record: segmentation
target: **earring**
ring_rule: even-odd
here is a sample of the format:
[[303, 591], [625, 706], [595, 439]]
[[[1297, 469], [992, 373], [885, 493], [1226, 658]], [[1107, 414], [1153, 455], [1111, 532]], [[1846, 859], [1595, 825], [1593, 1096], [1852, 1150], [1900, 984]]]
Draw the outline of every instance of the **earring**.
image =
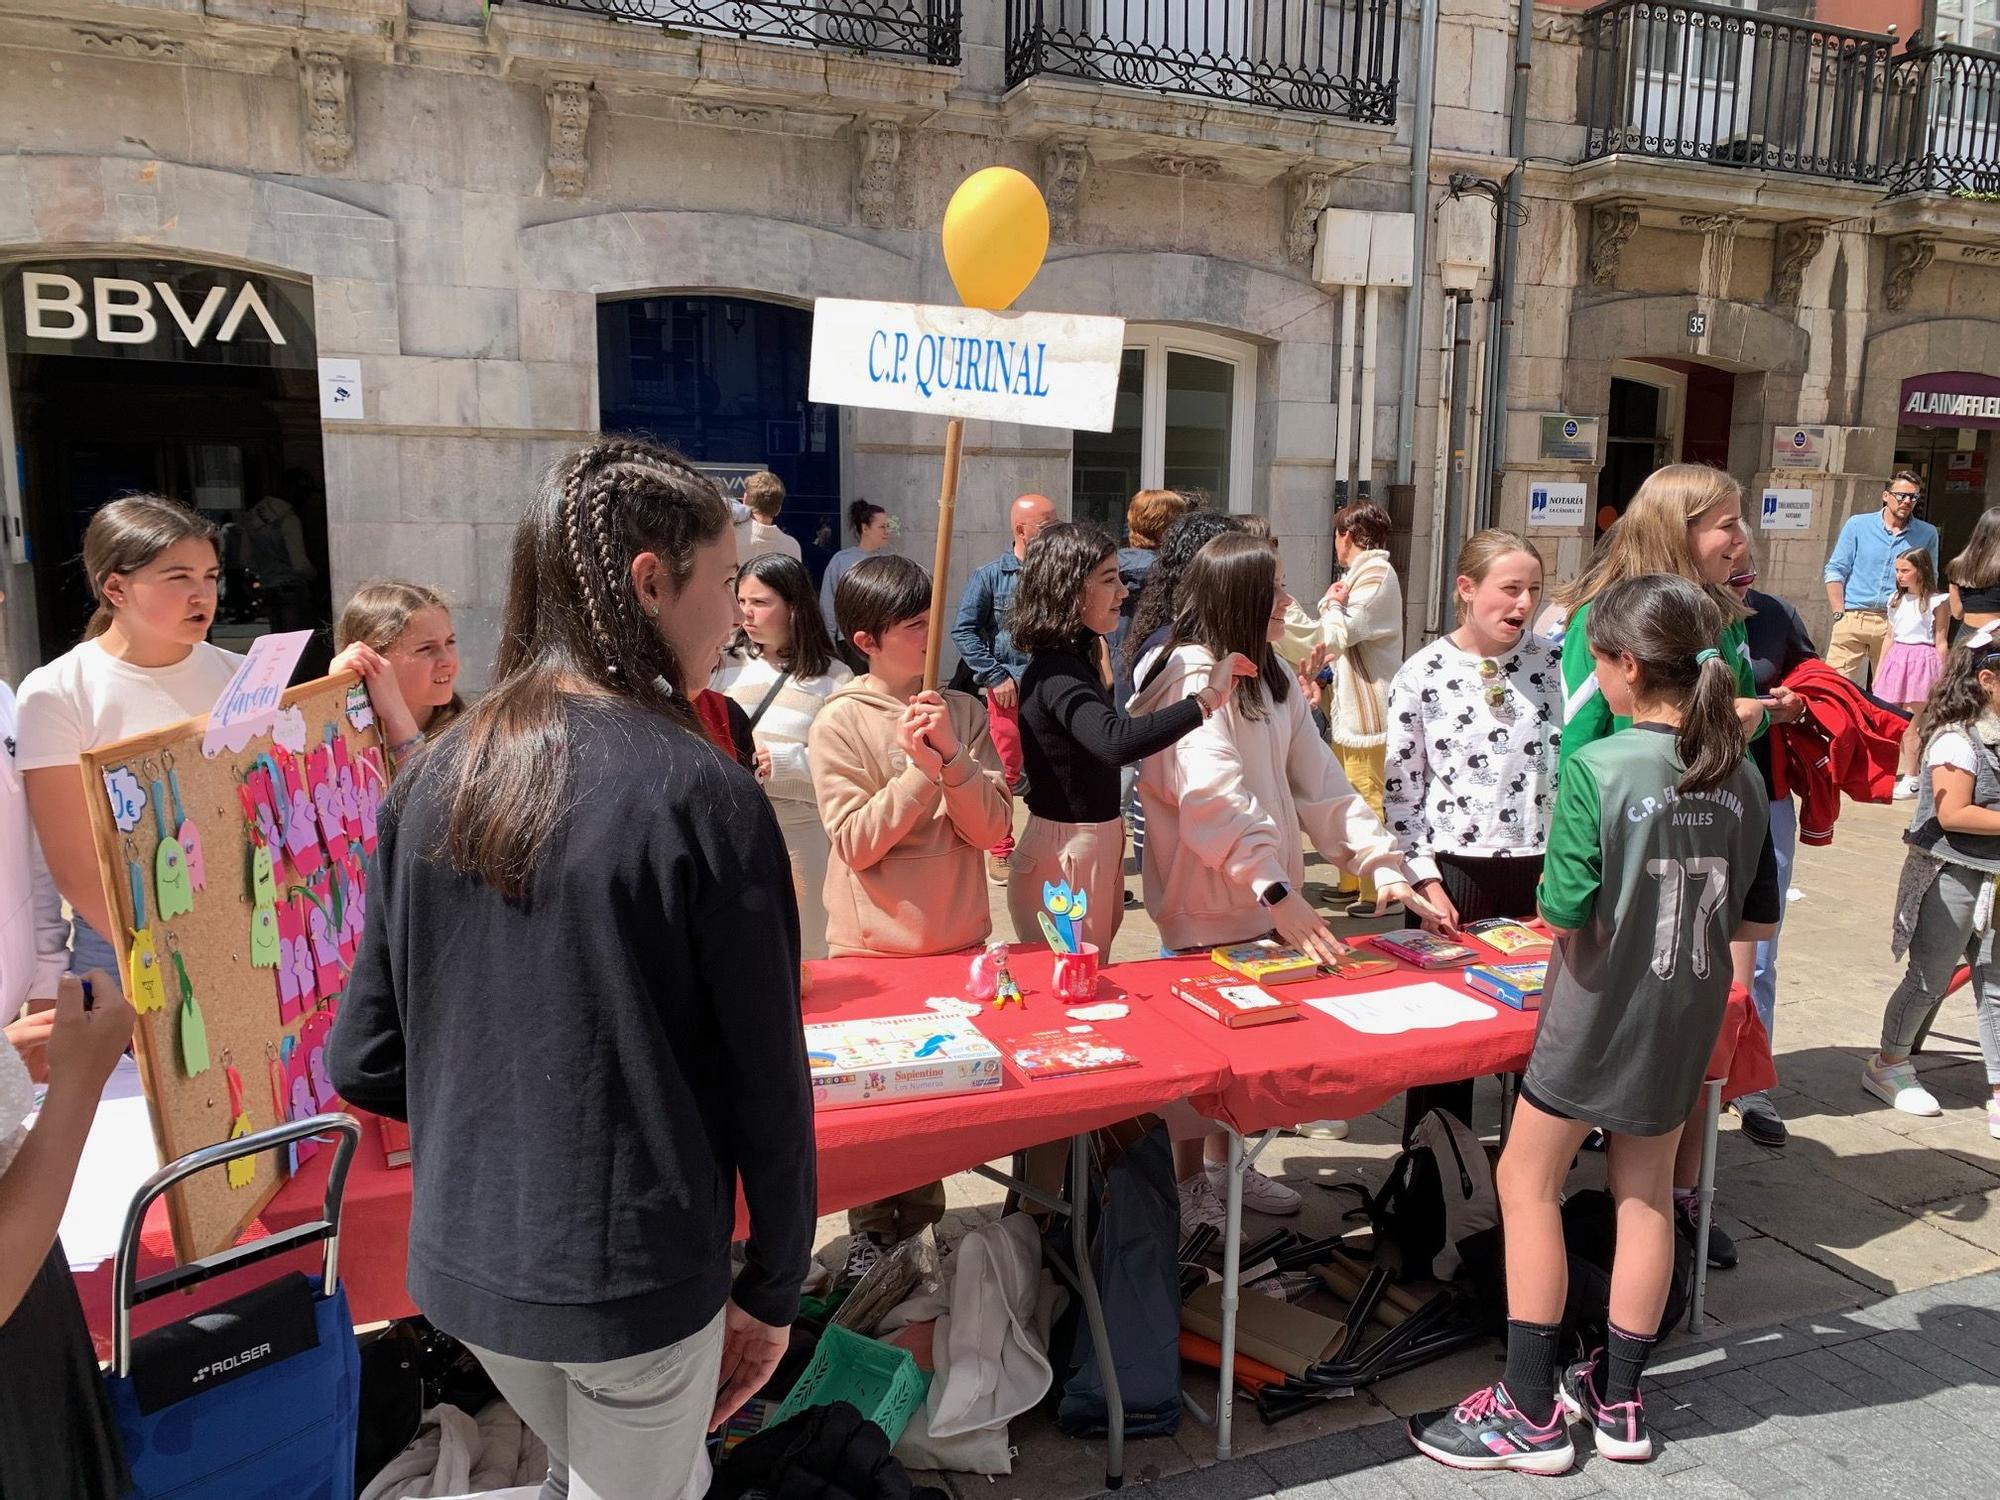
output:
[[650, 618], [657, 619], [659, 614], [658, 607], [653, 605], [647, 605], [647, 613]]

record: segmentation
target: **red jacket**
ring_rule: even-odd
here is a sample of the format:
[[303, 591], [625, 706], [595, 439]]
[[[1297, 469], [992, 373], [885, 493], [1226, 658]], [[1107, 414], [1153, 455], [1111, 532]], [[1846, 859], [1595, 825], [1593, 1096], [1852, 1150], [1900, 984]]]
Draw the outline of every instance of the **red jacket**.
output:
[[1831, 843], [1842, 792], [1858, 802], [1887, 803], [1893, 796], [1900, 744], [1909, 722], [1900, 714], [1870, 698], [1849, 679], [1815, 658], [1803, 660], [1783, 680], [1783, 684], [1807, 702], [1807, 712], [1796, 724], [1772, 726], [1772, 780], [1774, 795], [1799, 795], [1799, 842], [1818, 847]]

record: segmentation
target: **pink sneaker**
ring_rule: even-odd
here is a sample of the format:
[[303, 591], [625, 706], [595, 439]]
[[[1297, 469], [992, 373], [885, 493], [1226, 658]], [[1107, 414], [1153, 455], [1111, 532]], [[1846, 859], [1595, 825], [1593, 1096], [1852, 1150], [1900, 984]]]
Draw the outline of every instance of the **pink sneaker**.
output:
[[1623, 1462], [1647, 1462], [1653, 1455], [1653, 1444], [1644, 1420], [1642, 1399], [1637, 1398], [1611, 1407], [1603, 1403], [1597, 1383], [1597, 1367], [1602, 1350], [1566, 1369], [1558, 1385], [1558, 1404], [1570, 1419], [1585, 1421], [1593, 1429], [1598, 1453], [1607, 1459]]

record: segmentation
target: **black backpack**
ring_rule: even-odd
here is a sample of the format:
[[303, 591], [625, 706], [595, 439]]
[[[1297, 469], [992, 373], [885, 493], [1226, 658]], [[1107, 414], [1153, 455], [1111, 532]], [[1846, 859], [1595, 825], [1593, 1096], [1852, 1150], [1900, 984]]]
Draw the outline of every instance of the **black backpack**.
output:
[[1376, 1233], [1376, 1263], [1389, 1266], [1398, 1281], [1429, 1279], [1450, 1280], [1457, 1268], [1459, 1243], [1498, 1222], [1498, 1206], [1491, 1163], [1484, 1146], [1465, 1124], [1445, 1110], [1430, 1110], [1412, 1133], [1412, 1144], [1396, 1157], [1381, 1188], [1372, 1194], [1359, 1185], [1340, 1185], [1361, 1196], [1361, 1203], [1347, 1217], [1365, 1216]]

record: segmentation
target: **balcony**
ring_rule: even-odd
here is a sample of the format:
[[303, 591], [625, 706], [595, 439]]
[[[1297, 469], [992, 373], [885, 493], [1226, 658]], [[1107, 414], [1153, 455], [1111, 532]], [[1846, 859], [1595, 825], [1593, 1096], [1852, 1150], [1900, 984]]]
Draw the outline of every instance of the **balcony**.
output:
[[539, 4], [657, 26], [667, 31], [718, 35], [747, 40], [819, 48], [855, 54], [907, 58], [951, 68], [960, 62], [962, 0], [782, 0], [538, 0]]
[[1006, 63], [1009, 88], [1048, 75], [1361, 123], [1394, 124], [1401, 46], [1402, 0], [1007, 0]]
[[1690, 1], [1610, 0], [1584, 17], [1579, 85], [1586, 139], [1583, 161], [1628, 155], [1877, 185], [1883, 178], [1881, 147], [1897, 84], [1893, 37]]
[[1892, 144], [1884, 182], [1894, 193], [1936, 193], [1959, 196], [2000, 194], [2000, 56], [1948, 44], [1915, 50], [1896, 60], [1894, 92], [1887, 140]]

